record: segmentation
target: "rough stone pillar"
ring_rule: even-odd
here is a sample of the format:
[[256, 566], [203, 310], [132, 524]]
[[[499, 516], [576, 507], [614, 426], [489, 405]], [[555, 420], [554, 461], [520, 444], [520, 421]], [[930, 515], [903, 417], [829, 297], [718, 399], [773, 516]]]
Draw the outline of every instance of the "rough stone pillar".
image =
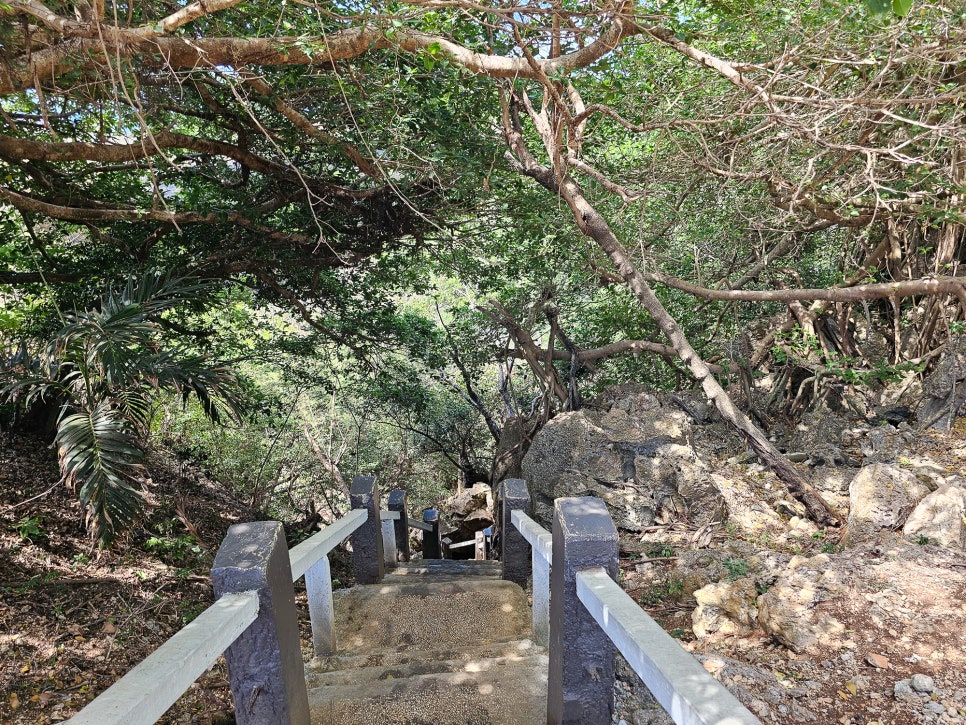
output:
[[257, 618], [225, 652], [237, 724], [242, 725], [261, 725], [265, 723], [284, 725], [308, 725], [310, 717], [288, 548], [281, 522], [261, 521], [232, 525], [216, 555], [211, 574], [216, 599], [226, 594], [253, 590], [258, 592], [260, 609]]
[[353, 554], [352, 559], [355, 578], [358, 584], [372, 584], [381, 581], [385, 572], [379, 494], [374, 477], [370, 476], [358, 476], [353, 479], [350, 492], [351, 509], [367, 509], [369, 518], [351, 535]]
[[499, 520], [501, 547], [501, 558], [503, 570], [502, 578], [516, 583], [525, 589], [531, 571], [531, 546], [511, 521], [512, 511], [519, 510], [531, 516], [532, 504], [526, 481], [509, 477], [501, 483], [499, 497]]
[[398, 512], [401, 516], [394, 523], [396, 547], [398, 557], [405, 562], [410, 561], [411, 555], [407, 506], [407, 492], [402, 489], [395, 489], [390, 492], [388, 499], [388, 510]]
[[616, 580], [618, 559], [618, 538], [616, 529], [603, 501], [593, 497], [556, 499], [553, 526], [553, 546], [551, 576], [551, 628], [549, 650], [548, 700], [548, 725], [607, 725], [611, 722], [615, 668], [615, 647], [577, 597], [576, 574], [579, 569], [602, 567]]
[[422, 535], [423, 547], [423, 559], [442, 559], [442, 543], [440, 537], [440, 528], [439, 513], [434, 509], [427, 509], [423, 514], [423, 522], [432, 527], [432, 531], [423, 531]]

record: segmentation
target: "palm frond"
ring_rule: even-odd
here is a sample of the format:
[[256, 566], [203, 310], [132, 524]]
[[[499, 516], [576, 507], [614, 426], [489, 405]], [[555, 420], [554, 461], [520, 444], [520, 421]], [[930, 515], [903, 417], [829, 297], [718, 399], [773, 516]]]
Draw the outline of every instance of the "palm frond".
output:
[[101, 400], [93, 409], [68, 415], [60, 421], [56, 437], [61, 471], [66, 482], [79, 488], [78, 495], [88, 514], [88, 523], [93, 525], [94, 534], [102, 545], [109, 545], [121, 531], [128, 527], [142, 515], [145, 501], [142, 489], [144, 453], [130, 424], [114, 407], [109, 400]]
[[180, 392], [185, 401], [193, 395], [199, 400], [207, 417], [217, 423], [225, 415], [238, 420], [243, 408], [237, 377], [228, 366], [212, 362], [207, 356], [190, 354], [180, 349], [164, 350], [152, 356], [147, 356], [140, 361], [144, 374], [154, 387], [174, 389]]

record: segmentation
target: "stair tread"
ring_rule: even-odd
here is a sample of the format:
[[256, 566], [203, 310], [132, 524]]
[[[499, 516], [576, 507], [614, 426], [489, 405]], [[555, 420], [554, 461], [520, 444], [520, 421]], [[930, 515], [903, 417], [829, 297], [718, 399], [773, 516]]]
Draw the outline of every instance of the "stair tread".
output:
[[467, 660], [477, 658], [512, 656], [523, 656], [542, 653], [544, 649], [527, 638], [508, 637], [496, 638], [461, 646], [423, 648], [401, 645], [392, 647], [342, 651], [332, 655], [314, 658], [306, 664], [307, 673], [317, 672], [322, 673], [344, 669], [398, 665], [423, 661]]
[[355, 587], [335, 593], [334, 599], [337, 640], [341, 649], [362, 650], [406, 645], [427, 648], [441, 648], [468, 645], [497, 638], [530, 636], [531, 619], [528, 602], [522, 589], [509, 581], [465, 578], [443, 581], [430, 579], [413, 583], [385, 583]]
[[530, 725], [546, 721], [546, 656], [541, 656], [533, 663], [503, 666], [498, 669], [476, 672], [464, 671], [420, 674], [407, 677], [310, 688], [309, 695], [313, 725], [334, 725], [368, 723], [404, 723], [411, 725]]
[[424, 675], [454, 673], [473, 673], [482, 675], [487, 672], [512, 668], [546, 668], [548, 660], [544, 652], [527, 651], [526, 653], [513, 653], [495, 656], [483, 656], [449, 659], [415, 658], [408, 662], [370, 666], [359, 666], [322, 672], [307, 670], [306, 677], [309, 688], [346, 685], [367, 682], [376, 682], [390, 680], [397, 680]]
[[476, 575], [495, 576], [499, 577], [502, 573], [502, 566], [500, 562], [492, 561], [433, 559], [419, 560], [397, 564], [388, 574], [392, 575], [407, 576], [416, 575], [427, 576], [450, 575]]
[[518, 585], [500, 579], [500, 563], [483, 561], [424, 560], [401, 564], [378, 584], [359, 586], [333, 593], [339, 653], [307, 662], [306, 674], [313, 725], [348, 725], [398, 723], [409, 725], [530, 725], [546, 721], [547, 651], [530, 640], [531, 618], [527, 597]]

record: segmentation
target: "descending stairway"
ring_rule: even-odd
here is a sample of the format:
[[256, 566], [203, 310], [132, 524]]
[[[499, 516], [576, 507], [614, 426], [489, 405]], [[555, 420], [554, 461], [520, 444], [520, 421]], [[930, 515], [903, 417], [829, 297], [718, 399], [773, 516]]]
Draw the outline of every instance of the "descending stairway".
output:
[[313, 725], [531, 725], [546, 721], [547, 658], [544, 650], [530, 641], [531, 616], [524, 592], [515, 584], [501, 580], [499, 563], [482, 561], [426, 560], [400, 565], [376, 585], [360, 586], [335, 593], [338, 655], [313, 659], [306, 668]]

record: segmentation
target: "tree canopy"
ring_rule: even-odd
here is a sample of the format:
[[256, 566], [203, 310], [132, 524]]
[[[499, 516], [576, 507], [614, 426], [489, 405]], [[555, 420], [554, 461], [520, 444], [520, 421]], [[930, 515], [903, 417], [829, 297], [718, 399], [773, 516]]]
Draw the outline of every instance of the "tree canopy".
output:
[[[103, 282], [154, 269], [248, 288], [253, 302], [292, 309], [314, 332], [287, 342], [305, 351], [323, 338], [382, 374], [381, 404], [407, 411], [406, 420], [474, 471], [464, 410], [399, 386], [401, 377], [447, 388], [494, 428], [526, 405], [509, 393], [510, 361], [523, 357], [546, 411], [579, 404], [578, 376], [600, 360], [624, 351], [657, 355], [658, 363], [615, 363], [599, 376], [635, 374], [661, 384], [686, 372], [824, 524], [835, 519], [726, 393], [724, 376], [738, 370], [751, 375], [793, 330], [815, 341], [814, 354], [799, 355], [786, 399], [800, 402], [809, 373], [835, 365], [859, 374], [926, 366], [963, 322], [966, 300], [961, 266], [966, 182], [966, 11], [955, 2], [811, 0], [684, 0], [607, 2], [428, 0], [413, 2], [114, 2], [7, 0], [0, 5], [0, 235], [11, 332], [56, 330], [54, 309], [93, 306]], [[455, 283], [473, 304], [401, 315], [405, 301]], [[163, 326], [202, 345], [207, 328], [199, 316], [175, 319], [169, 314]], [[873, 323], [888, 334], [889, 355], [874, 360], [858, 340]], [[769, 342], [748, 353], [740, 337], [757, 324]], [[501, 381], [488, 378], [485, 366], [499, 362]]]

